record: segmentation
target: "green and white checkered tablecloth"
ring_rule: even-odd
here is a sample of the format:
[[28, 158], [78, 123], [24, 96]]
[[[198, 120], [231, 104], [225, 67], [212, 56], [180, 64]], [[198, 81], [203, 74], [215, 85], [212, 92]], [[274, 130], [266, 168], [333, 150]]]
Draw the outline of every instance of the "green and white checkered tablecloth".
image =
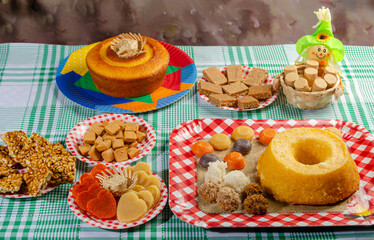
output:
[[[297, 230], [291, 228], [279, 229], [227, 229], [207, 230], [190, 225], [180, 220], [173, 214], [168, 206], [152, 221], [134, 228], [114, 231], [93, 227], [81, 221], [69, 210], [67, 197], [71, 184], [58, 187], [51, 192], [40, 197], [31, 199], [14, 199], [0, 198], [0, 239], [9, 238], [23, 238], [38, 239], [42, 238], [83, 239], [103, 238], [120, 239], [154, 238], [161, 239], [225, 239], [236, 237], [243, 239], [254, 239], [265, 237], [276, 239], [292, 238], [297, 239], [326, 239], [355, 238], [374, 239], [374, 228], [348, 228], [348, 232], [340, 228], [312, 228]], [[28, 134], [36, 132], [54, 142], [59, 141], [64, 143], [66, 135], [75, 124], [87, 118], [102, 113], [78, 105], [66, 98], [56, 86], [55, 73], [59, 64], [65, 57], [82, 46], [69, 46], [34, 44], [0, 44], [0, 133], [21, 129]], [[287, 104], [284, 96], [280, 96], [273, 104], [260, 110], [244, 112], [228, 111], [217, 108], [203, 101], [198, 95], [195, 87], [179, 101], [156, 111], [136, 115], [152, 124], [157, 134], [157, 142], [152, 152], [143, 159], [152, 166], [152, 170], [168, 182], [168, 137], [172, 130], [180, 123], [199, 118], [298, 119], [305, 118], [314, 118], [339, 119], [354, 122], [374, 133], [374, 47], [346, 46], [346, 56], [341, 63], [342, 75], [345, 87], [345, 93], [338, 102], [316, 111], [304, 111], [296, 109]], [[275, 45], [259, 47], [199, 47], [185, 46], [179, 47], [191, 56], [197, 67], [198, 78], [202, 77], [202, 70], [213, 65], [220, 66], [235, 64], [265, 68], [274, 76], [282, 71], [283, 66], [293, 63], [297, 56], [294, 45]], [[88, 170], [87, 164], [77, 161], [77, 180], [80, 175]]]

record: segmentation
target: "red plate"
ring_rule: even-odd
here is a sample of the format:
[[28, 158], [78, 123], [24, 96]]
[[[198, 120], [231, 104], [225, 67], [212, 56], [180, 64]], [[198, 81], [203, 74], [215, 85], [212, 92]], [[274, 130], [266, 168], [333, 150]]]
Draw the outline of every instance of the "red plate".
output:
[[[134, 116], [125, 114], [105, 114], [103, 115], [95, 116], [87, 119], [77, 124], [68, 134], [66, 138], [66, 144], [69, 151], [81, 161], [95, 165], [99, 163], [103, 164], [107, 166], [115, 166], [113, 167], [123, 166], [138, 160], [142, 158], [149, 153], [150, 153], [156, 142], [156, 135], [154, 130], [152, 126], [144, 120]], [[140, 128], [144, 128], [148, 136], [142, 142], [138, 144], [137, 148], [141, 150], [140, 154], [135, 157], [122, 162], [112, 162], [108, 163], [104, 161], [96, 161], [92, 160], [89, 156], [82, 156], [78, 150], [78, 146], [83, 144], [83, 136], [88, 130], [93, 123], [100, 122], [104, 122], [105, 120], [109, 121], [116, 120], [122, 120], [125, 122], [136, 122]]]
[[[131, 228], [145, 223], [149, 221], [159, 214], [165, 206], [167, 202], [168, 192], [167, 188], [163, 180], [159, 176], [152, 172], [153, 175], [157, 176], [161, 183], [160, 198], [157, 204], [151, 209], [140, 219], [131, 223], [122, 223], [117, 220], [104, 220], [96, 218], [90, 215], [86, 212], [79, 209], [75, 202], [75, 198], [73, 198], [72, 194], [72, 190], [74, 186], [78, 184], [78, 182], [75, 183], [70, 190], [68, 196], [68, 201], [69, 207], [74, 214], [80, 219], [85, 222], [95, 227], [107, 229], [122, 229]], [[125, 166], [121, 166], [122, 171]]]
[[[231, 119], [197, 119], [180, 125], [172, 131], [170, 138], [169, 175], [169, 188], [170, 194], [169, 205], [174, 214], [182, 220], [193, 225], [206, 228], [217, 227], [283, 227], [358, 225], [374, 225], [374, 219], [374, 142], [374, 138], [366, 129], [354, 123], [337, 120], [257, 120]], [[273, 128], [279, 132], [296, 127], [313, 127], [317, 128], [336, 127], [342, 131], [344, 140], [358, 168], [360, 179], [360, 190], [348, 200], [348, 207], [346, 211], [339, 213], [322, 212], [316, 213], [271, 213], [264, 215], [232, 214], [213, 214], [205, 213], [198, 208], [196, 160], [190, 146], [199, 139], [210, 137], [217, 133], [231, 134], [233, 129], [244, 124], [250, 126], [254, 129], [256, 138], [263, 128]]]
[[[242, 109], [238, 107], [229, 107], [225, 106], [219, 107], [219, 108], [227, 110], [246, 111], [250, 111], [255, 110], [266, 107], [267, 106], [274, 102], [278, 96], [279, 92], [277, 91], [275, 92], [274, 92], [271, 98], [264, 100], [259, 100], [260, 104], [261, 105], [257, 108], [246, 109]], [[243, 76], [246, 77], [251, 70], [253, 68], [245, 66], [242, 66]], [[264, 84], [271, 85], [274, 83], [274, 78], [269, 75], [268, 74], [267, 80], [266, 78]], [[209, 97], [200, 93], [198, 87], [197, 89], [198, 91], [200, 96], [204, 101], [209, 102]], [[222, 67], [218, 68], [221, 72], [223, 74], [225, 74], [227, 67]], [[199, 82], [205, 80], [204, 76], [203, 78], [199, 79], [198, 83], [199, 85]]]
[[[32, 198], [34, 197], [28, 194], [24, 194], [14, 193], [12, 194], [2, 194], [0, 195], [1, 197], [10, 198]], [[58, 186], [52, 186], [54, 187], [49, 186], [48, 187], [44, 189], [41, 193], [42, 194], [36, 197], [38, 197], [42, 195], [51, 191], [57, 187]], [[26, 169], [23, 169], [19, 171], [22, 173], [26, 172]]]

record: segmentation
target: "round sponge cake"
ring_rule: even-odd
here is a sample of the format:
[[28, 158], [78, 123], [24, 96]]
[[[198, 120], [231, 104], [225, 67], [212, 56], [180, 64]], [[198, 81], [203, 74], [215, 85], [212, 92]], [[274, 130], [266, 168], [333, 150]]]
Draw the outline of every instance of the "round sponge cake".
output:
[[345, 144], [341, 138], [330, 132], [324, 130], [311, 128], [296, 128], [284, 131], [276, 135], [264, 152], [259, 158], [257, 164], [257, 173], [262, 186], [277, 200], [293, 204], [320, 205], [332, 204], [342, 200], [353, 194], [359, 187], [359, 180], [358, 170]]
[[146, 40], [144, 47], [145, 52], [134, 58], [130, 59], [125, 59], [118, 57], [116, 53], [111, 49], [110, 45], [115, 37], [112, 37], [99, 43], [88, 52], [86, 59], [86, 63], [94, 83], [97, 88], [104, 93], [111, 96], [125, 98], [131, 98], [143, 96], [151, 93], [157, 89], [162, 85], [167, 69], [170, 57], [168, 52], [162, 44], [152, 38], [144, 37]]

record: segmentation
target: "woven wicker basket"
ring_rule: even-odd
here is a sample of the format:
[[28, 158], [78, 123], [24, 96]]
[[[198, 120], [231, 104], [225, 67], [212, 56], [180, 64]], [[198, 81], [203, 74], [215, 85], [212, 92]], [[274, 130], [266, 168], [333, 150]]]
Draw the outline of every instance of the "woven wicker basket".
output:
[[[286, 97], [288, 103], [290, 103], [293, 107], [308, 110], [320, 109], [324, 107], [328, 104], [332, 102], [333, 98], [336, 102], [343, 93], [343, 89], [339, 82], [341, 82], [339, 74], [336, 74], [338, 79], [337, 83], [333, 87], [323, 91], [313, 92], [304, 92], [296, 90], [285, 83], [285, 76], [283, 72], [274, 78], [278, 81], [278, 87], [279, 85], [279, 81], [283, 89], [283, 92]], [[305, 64], [301, 64], [296, 66], [299, 74], [303, 73], [306, 66]]]

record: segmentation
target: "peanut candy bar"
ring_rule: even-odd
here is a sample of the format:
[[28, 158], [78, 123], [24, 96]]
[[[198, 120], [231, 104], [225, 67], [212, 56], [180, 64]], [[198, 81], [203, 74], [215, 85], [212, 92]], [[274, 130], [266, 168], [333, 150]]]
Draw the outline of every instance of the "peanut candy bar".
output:
[[21, 188], [23, 182], [22, 175], [23, 174], [17, 173], [13, 173], [9, 175], [0, 179], [0, 193], [13, 193], [18, 192]]
[[9, 151], [7, 147], [0, 145], [0, 166], [5, 166], [10, 167], [16, 164], [16, 163], [13, 159], [9, 154]]
[[18, 173], [18, 171], [10, 167], [4, 166], [0, 166], [0, 177], [5, 177], [10, 175], [11, 174]]
[[9, 155], [12, 157], [15, 162], [19, 163], [23, 166], [26, 167], [27, 163], [25, 162], [25, 158], [31, 155], [24, 150], [24, 146], [26, 143], [28, 138], [26, 134], [22, 131], [14, 131], [12, 132], [8, 132], [4, 134], [0, 135], [0, 136], [3, 140], [7, 146], [9, 151]]
[[75, 173], [75, 165], [76, 159], [74, 156], [68, 155], [55, 155], [50, 158], [46, 161], [47, 165], [47, 166], [52, 172], [52, 176], [50, 181], [49, 184], [55, 186], [68, 183], [74, 183]]
[[52, 173], [46, 165], [40, 164], [30, 163], [27, 167], [27, 172], [23, 174], [23, 178], [26, 183], [28, 188], [28, 192], [31, 196], [35, 197], [41, 194], [42, 190], [43, 190], [47, 187], [48, 183], [51, 179]]

